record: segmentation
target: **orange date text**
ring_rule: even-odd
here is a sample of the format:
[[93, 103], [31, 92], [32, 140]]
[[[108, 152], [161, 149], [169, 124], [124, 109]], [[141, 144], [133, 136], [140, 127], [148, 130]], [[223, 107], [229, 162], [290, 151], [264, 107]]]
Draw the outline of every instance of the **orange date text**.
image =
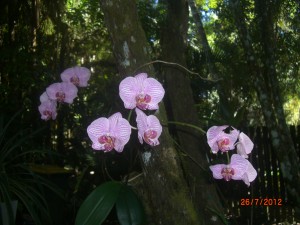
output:
[[240, 201], [240, 205], [243, 206], [282, 206], [282, 199], [280, 198], [241, 198]]

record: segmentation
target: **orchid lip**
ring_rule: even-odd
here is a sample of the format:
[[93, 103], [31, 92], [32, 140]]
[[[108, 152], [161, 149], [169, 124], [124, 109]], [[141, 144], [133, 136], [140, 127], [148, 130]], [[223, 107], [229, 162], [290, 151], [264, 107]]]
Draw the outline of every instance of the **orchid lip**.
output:
[[149, 130], [145, 131], [144, 135], [144, 139], [148, 144], [152, 145], [154, 144], [153, 139], [155, 139], [157, 136], [157, 132], [154, 130]]
[[136, 103], [137, 107], [143, 110], [147, 109], [148, 105], [149, 102], [150, 104], [151, 100], [151, 96], [147, 94], [140, 94], [136, 96]]
[[113, 137], [107, 135], [103, 135], [98, 138], [98, 142], [104, 146], [104, 150], [107, 152], [112, 150], [114, 148], [114, 144], [115, 140]]
[[70, 78], [70, 82], [74, 84], [76, 86], [78, 86], [80, 82], [79, 78], [76, 76], [74, 76]]
[[65, 93], [61, 91], [56, 93], [56, 97], [58, 102], [63, 102], [65, 98]]
[[221, 174], [226, 181], [230, 181], [232, 178], [232, 177], [235, 173], [233, 168], [229, 167], [225, 167], [221, 170]]

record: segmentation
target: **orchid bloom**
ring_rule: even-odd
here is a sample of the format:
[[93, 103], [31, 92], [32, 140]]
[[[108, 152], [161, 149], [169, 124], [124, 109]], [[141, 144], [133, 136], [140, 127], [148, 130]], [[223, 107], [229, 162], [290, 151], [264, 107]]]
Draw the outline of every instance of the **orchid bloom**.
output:
[[237, 153], [243, 157], [246, 158], [248, 158], [248, 155], [246, 154], [250, 154], [254, 146], [253, 142], [251, 140], [247, 135], [242, 132], [239, 135], [238, 140], [239, 140], [236, 146], [237, 148]]
[[223, 152], [230, 151], [228, 150], [232, 150], [236, 147], [234, 145], [237, 140], [239, 133], [238, 129], [233, 128], [233, 129], [228, 132], [230, 133], [225, 132], [225, 129], [229, 128], [228, 124], [223, 126], [214, 126], [208, 129], [207, 134], [207, 140], [212, 152], [216, 154], [219, 150]]
[[55, 120], [57, 115], [56, 108], [57, 104], [56, 101], [49, 100], [47, 101], [43, 101], [39, 107], [38, 108], [41, 115], [41, 119], [46, 120], [46, 121], [50, 119], [51, 119]]
[[61, 83], [55, 83], [49, 86], [46, 90], [46, 92], [50, 99], [55, 100], [59, 102], [65, 102], [71, 104], [73, 101], [76, 96], [77, 98], [77, 94], [78, 90], [76, 86], [71, 83], [63, 82]]
[[102, 150], [106, 152], [112, 151], [114, 149], [118, 152], [122, 152], [125, 145], [129, 140], [131, 133], [131, 127], [128, 121], [122, 117], [121, 113], [118, 112], [107, 118], [102, 117], [97, 119], [90, 124], [87, 129], [88, 136], [92, 140], [93, 144], [92, 143], [92, 148], [96, 150]]
[[76, 86], [81, 87], [87, 87], [88, 85], [88, 81], [90, 78], [91, 74], [90, 70], [84, 67], [74, 66], [76, 67], [72, 67], [65, 70], [61, 73], [61, 78], [63, 82], [68, 82], [72, 83]]
[[248, 187], [252, 181], [256, 178], [257, 174], [256, 170], [254, 168], [250, 162], [241, 156], [237, 154], [233, 154], [231, 158], [231, 160], [230, 164], [226, 165], [227, 164], [220, 164], [214, 165], [209, 167], [210, 169], [213, 173], [213, 177], [216, 179], [223, 179], [227, 181], [232, 180], [230, 179], [237, 180], [243, 180]]
[[152, 78], [147, 78], [148, 75], [145, 73], [141, 73], [133, 77], [128, 77], [121, 81], [119, 88], [119, 94], [124, 103], [124, 107], [128, 109], [132, 109], [136, 107], [142, 110], [147, 110], [145, 109], [154, 110], [158, 109], [158, 104], [162, 99], [165, 93], [164, 89], [160, 83], [156, 79]]
[[137, 115], [136, 119], [138, 131], [138, 138], [141, 144], [143, 143], [143, 139], [148, 145], [154, 146], [159, 145], [159, 141], [158, 139], [162, 132], [162, 127], [157, 117], [153, 115], [151, 115], [147, 116], [144, 112], [136, 108], [135, 110]]

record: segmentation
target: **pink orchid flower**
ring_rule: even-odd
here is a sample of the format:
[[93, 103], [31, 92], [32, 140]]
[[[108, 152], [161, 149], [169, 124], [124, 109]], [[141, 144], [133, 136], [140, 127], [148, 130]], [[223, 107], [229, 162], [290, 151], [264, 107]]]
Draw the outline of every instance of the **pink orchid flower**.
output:
[[251, 140], [247, 135], [242, 132], [239, 135], [238, 142], [236, 146], [237, 148], [237, 153], [243, 157], [246, 158], [248, 158], [248, 155], [246, 154], [250, 154], [254, 146], [253, 142]]
[[61, 78], [63, 82], [70, 82], [79, 87], [87, 87], [88, 85], [88, 81], [90, 78], [91, 74], [90, 70], [84, 67], [74, 66], [76, 67], [72, 67], [65, 70], [61, 73]]
[[41, 119], [46, 120], [46, 121], [51, 119], [55, 120], [57, 115], [56, 108], [57, 104], [56, 101], [49, 100], [47, 101], [43, 101], [39, 107], [38, 108], [41, 115]]
[[55, 100], [59, 102], [65, 102], [71, 104], [73, 101], [76, 96], [77, 98], [77, 94], [78, 90], [76, 86], [71, 83], [63, 82], [61, 83], [55, 83], [49, 86], [46, 90], [47, 95], [48, 95], [51, 100]]
[[131, 133], [131, 127], [128, 121], [122, 117], [121, 113], [118, 112], [107, 118], [102, 117], [97, 119], [90, 124], [87, 129], [88, 136], [89, 136], [93, 143], [92, 148], [96, 150], [102, 150], [106, 152], [112, 151], [114, 149], [118, 152], [122, 152], [125, 145], [129, 140]]
[[145, 109], [153, 110], [158, 109], [158, 104], [162, 99], [165, 93], [164, 89], [160, 83], [156, 79], [152, 78], [147, 78], [148, 75], [145, 73], [141, 73], [133, 77], [128, 77], [121, 81], [119, 88], [119, 94], [124, 103], [124, 107], [128, 109], [132, 109], [136, 107], [142, 110], [147, 110]]
[[137, 115], [136, 119], [138, 131], [138, 138], [141, 144], [143, 143], [143, 139], [148, 145], [154, 146], [159, 145], [159, 141], [158, 139], [162, 132], [162, 127], [157, 117], [153, 115], [151, 115], [147, 116], [145, 113], [140, 110], [136, 108], [136, 110], [135, 110]]
[[207, 134], [207, 140], [212, 152], [216, 154], [219, 150], [223, 152], [230, 151], [228, 150], [232, 150], [236, 147], [234, 145], [237, 140], [239, 134], [238, 130], [234, 128], [227, 133], [223, 130], [230, 127], [227, 125], [223, 125], [225, 126], [214, 126], [208, 129]]
[[216, 179], [223, 179], [227, 181], [232, 180], [230, 179], [237, 180], [243, 180], [248, 187], [252, 181], [256, 178], [257, 174], [256, 170], [254, 168], [250, 162], [241, 156], [237, 154], [233, 154], [231, 158], [231, 160], [230, 164], [226, 165], [227, 164], [220, 164], [214, 165], [209, 167], [210, 169], [213, 173], [213, 177]]

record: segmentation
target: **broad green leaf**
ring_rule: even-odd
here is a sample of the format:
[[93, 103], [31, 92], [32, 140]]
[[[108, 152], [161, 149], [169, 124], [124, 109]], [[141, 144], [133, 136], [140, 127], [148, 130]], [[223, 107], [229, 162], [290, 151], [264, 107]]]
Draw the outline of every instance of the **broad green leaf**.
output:
[[121, 225], [139, 225], [144, 224], [145, 220], [145, 215], [143, 206], [138, 197], [133, 190], [129, 187], [124, 185], [120, 191], [120, 193], [116, 203], [116, 207], [118, 219]]
[[108, 215], [115, 204], [118, 198], [121, 187], [122, 189], [122, 184], [118, 182], [107, 182], [99, 186], [92, 192], [90, 194], [85, 200], [81, 206], [77, 214], [76, 218], [75, 225], [101, 225]]

